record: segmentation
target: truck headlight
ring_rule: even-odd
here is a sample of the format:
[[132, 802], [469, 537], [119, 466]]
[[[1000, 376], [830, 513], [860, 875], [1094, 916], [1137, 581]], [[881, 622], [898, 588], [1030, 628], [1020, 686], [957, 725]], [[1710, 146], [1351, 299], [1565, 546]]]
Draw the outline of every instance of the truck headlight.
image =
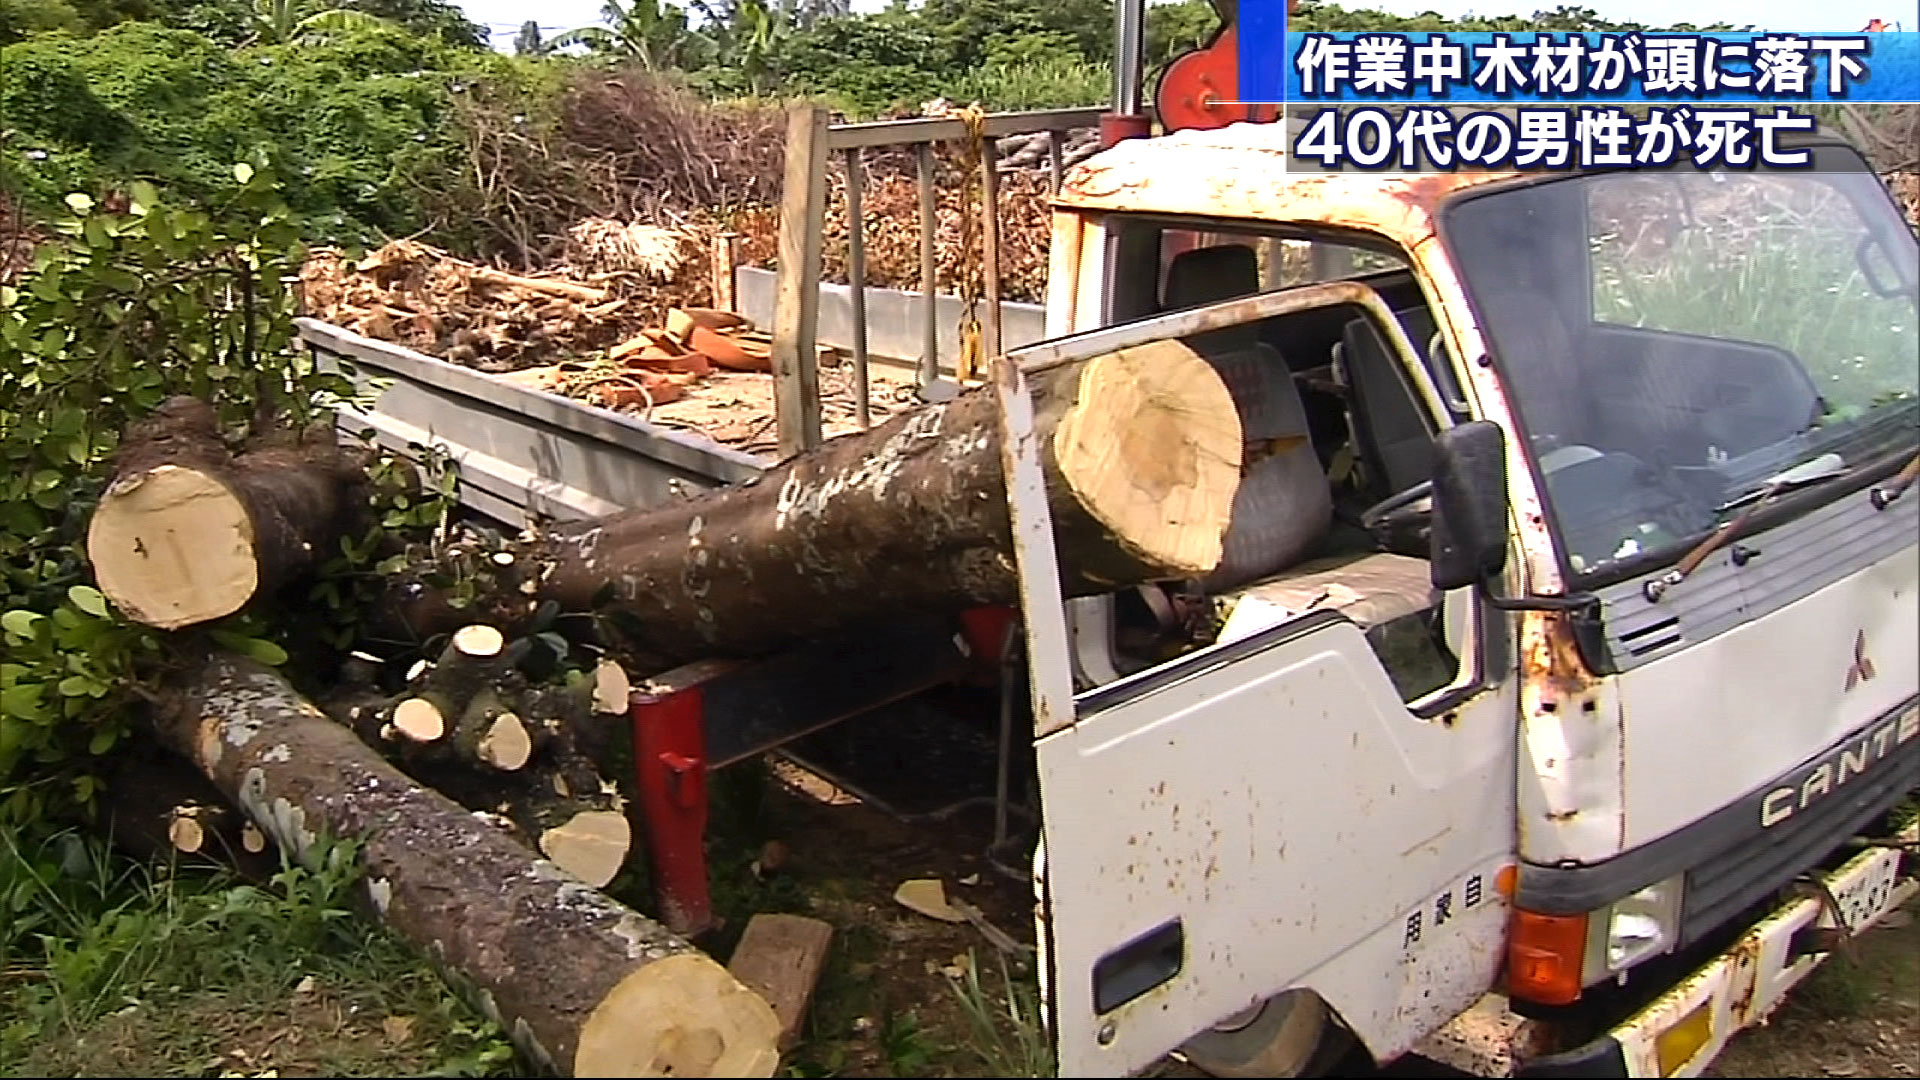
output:
[[1589, 919], [1589, 937], [1585, 968], [1587, 985], [1622, 973], [1646, 959], [1669, 951], [1676, 945], [1683, 877], [1676, 876], [1646, 887], [1592, 914]]

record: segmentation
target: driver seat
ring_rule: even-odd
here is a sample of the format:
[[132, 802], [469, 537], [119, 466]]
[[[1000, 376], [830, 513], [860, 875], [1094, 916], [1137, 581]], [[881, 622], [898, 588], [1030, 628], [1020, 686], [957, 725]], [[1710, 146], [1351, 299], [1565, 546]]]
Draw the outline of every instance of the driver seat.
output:
[[[1278, 350], [1260, 339], [1260, 323], [1248, 323], [1191, 336], [1187, 342], [1214, 367], [1228, 388], [1240, 418], [1247, 449], [1219, 564], [1199, 585], [1214, 595], [1264, 578], [1299, 562], [1317, 545], [1332, 523], [1332, 492], [1311, 440], [1305, 408], [1288, 364]], [[1259, 289], [1258, 259], [1252, 247], [1230, 244], [1181, 251], [1169, 264], [1161, 310], [1179, 310], [1256, 293]]]

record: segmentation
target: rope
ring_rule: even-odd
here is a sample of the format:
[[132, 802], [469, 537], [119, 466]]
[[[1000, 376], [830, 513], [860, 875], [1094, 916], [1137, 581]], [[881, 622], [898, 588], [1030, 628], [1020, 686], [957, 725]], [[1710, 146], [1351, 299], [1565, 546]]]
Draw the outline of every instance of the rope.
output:
[[[965, 126], [960, 204], [960, 253], [959, 286], [962, 309], [959, 324], [960, 353], [956, 365], [956, 379], [963, 383], [973, 380], [985, 364], [983, 336], [977, 310], [983, 293], [983, 271], [979, 248], [982, 243], [978, 192], [984, 192], [986, 180], [984, 173], [986, 111], [976, 103], [953, 113]], [[985, 213], [995, 212], [993, 207], [985, 207]]]

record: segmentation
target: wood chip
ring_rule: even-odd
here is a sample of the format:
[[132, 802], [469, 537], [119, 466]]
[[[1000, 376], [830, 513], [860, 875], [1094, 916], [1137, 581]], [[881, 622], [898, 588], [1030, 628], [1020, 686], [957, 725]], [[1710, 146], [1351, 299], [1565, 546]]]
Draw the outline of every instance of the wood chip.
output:
[[947, 900], [943, 883], [938, 879], [913, 879], [904, 882], [897, 888], [894, 897], [895, 901], [908, 909], [931, 918], [950, 923], [963, 923], [968, 921], [967, 916]]

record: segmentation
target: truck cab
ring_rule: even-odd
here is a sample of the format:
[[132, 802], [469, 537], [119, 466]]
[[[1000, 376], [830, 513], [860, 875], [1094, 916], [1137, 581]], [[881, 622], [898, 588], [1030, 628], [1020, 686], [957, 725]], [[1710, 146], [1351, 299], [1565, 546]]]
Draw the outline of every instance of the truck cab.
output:
[[[1916, 238], [1885, 189], [1851, 146], [1816, 141], [1808, 171], [1329, 174], [1287, 170], [1287, 124], [1240, 124], [1120, 142], [1067, 173], [1055, 201], [1045, 342], [1012, 352], [999, 368], [1043, 824], [1034, 877], [1047, 1006], [1062, 1075], [1127, 1075], [1175, 1050], [1215, 1076], [1316, 1075], [1352, 1052], [1382, 1063], [1415, 1051], [1481, 1075], [1696, 1076], [1735, 1032], [1758, 1021], [1830, 951], [1914, 892], [1916, 865], [1891, 841], [1920, 775], [1920, 496], [1909, 492], [1920, 447]], [[1172, 338], [1208, 358], [1230, 389], [1248, 447], [1221, 563], [1207, 578], [1063, 601], [1021, 372], [1116, 348]]]

